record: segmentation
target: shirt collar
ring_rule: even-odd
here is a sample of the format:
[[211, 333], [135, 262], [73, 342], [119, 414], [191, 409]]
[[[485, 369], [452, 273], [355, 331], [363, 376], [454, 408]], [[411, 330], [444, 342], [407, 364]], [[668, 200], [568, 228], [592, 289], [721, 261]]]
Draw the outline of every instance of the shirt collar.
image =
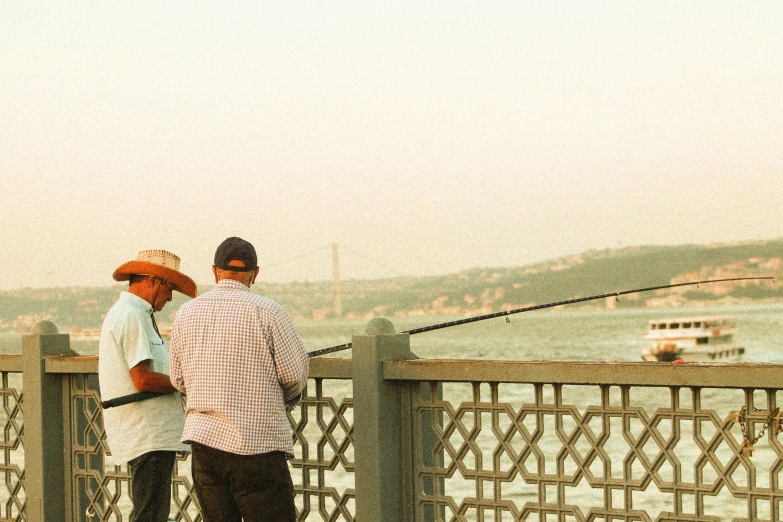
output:
[[122, 291], [120, 298], [129, 305], [139, 308], [143, 310], [148, 313], [152, 313], [152, 305], [144, 299], [136, 295], [126, 291]]
[[244, 283], [230, 279], [223, 279], [218, 282], [217, 287], [222, 288], [229, 288], [237, 290], [251, 291]]

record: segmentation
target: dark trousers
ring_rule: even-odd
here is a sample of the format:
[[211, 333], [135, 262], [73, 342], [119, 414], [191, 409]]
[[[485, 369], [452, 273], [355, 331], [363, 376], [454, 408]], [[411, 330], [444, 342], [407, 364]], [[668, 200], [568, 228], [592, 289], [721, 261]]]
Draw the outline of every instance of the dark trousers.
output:
[[194, 443], [192, 447], [192, 474], [195, 491], [199, 501], [204, 522], [295, 522], [296, 516], [293, 485], [285, 453], [275, 452], [256, 455], [238, 455]]
[[170, 510], [172, 485], [171, 481], [176, 452], [170, 451], [153, 451], [142, 455], [130, 461], [129, 465], [131, 476], [131, 493], [133, 509], [129, 522], [167, 522]]

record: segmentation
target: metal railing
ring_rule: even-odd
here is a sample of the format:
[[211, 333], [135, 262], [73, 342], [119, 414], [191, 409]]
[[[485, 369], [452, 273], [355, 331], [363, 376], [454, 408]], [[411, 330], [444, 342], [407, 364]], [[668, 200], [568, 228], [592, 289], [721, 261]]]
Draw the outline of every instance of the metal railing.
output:
[[[301, 405], [288, 416], [294, 429], [295, 456], [291, 463], [300, 521], [550, 521], [779, 521], [783, 519], [783, 447], [780, 443], [783, 366], [747, 364], [679, 365], [656, 363], [599, 363], [421, 360], [409, 351], [409, 335], [396, 333], [389, 322], [373, 321], [363, 335], [353, 337], [353, 359], [313, 358], [310, 379]], [[127, 520], [130, 509], [128, 470], [114, 464], [104, 436], [97, 382], [97, 357], [74, 357], [67, 337], [46, 324], [23, 338], [23, 355], [0, 357], [3, 403], [5, 488], [0, 487], [0, 520], [41, 521]], [[187, 457], [177, 461], [173, 482], [172, 519], [197, 522], [201, 520]]]
[[24, 453], [23, 444], [24, 416], [22, 406], [22, 387], [21, 356], [2, 356], [0, 360], [0, 375], [2, 379], [0, 386], [0, 394], [2, 398], [3, 454], [0, 466], [3, 476], [3, 487], [0, 487], [0, 520], [24, 520], [22, 515], [25, 505], [24, 476]]
[[[415, 447], [413, 453], [425, 455], [415, 465], [416, 519], [496, 521], [501, 520], [645, 520], [710, 521], [732, 520], [779, 521], [783, 518], [783, 490], [780, 483], [783, 466], [783, 446], [780, 439], [780, 367], [747, 365], [678, 367], [674, 365], [549, 363], [505, 362], [502, 369], [493, 361], [406, 361], [386, 364], [384, 375], [387, 379], [423, 380], [433, 388], [429, 400], [413, 394], [414, 441], [434, 438], [437, 442], [427, 448]], [[653, 387], [626, 383], [652, 380]], [[742, 383], [754, 383], [754, 387], [742, 387]]]
[[[352, 460], [352, 407], [350, 395], [350, 360], [324, 360], [313, 363], [309, 382], [299, 408], [289, 414], [295, 438], [295, 456], [291, 464], [297, 495], [296, 499], [300, 520], [352, 520], [354, 496], [352, 487], [354, 466]], [[67, 407], [63, 412], [71, 440], [65, 449], [70, 452], [70, 506], [65, 506], [72, 521], [127, 521], [132, 507], [129, 496], [131, 477], [126, 465], [119, 466], [113, 462], [103, 426], [97, 378], [97, 357], [71, 357], [47, 357], [45, 367], [47, 373], [62, 375], [63, 388], [67, 391]], [[172, 516], [176, 521], [199, 522], [201, 517], [191, 478], [189, 455], [177, 458], [172, 479]]]

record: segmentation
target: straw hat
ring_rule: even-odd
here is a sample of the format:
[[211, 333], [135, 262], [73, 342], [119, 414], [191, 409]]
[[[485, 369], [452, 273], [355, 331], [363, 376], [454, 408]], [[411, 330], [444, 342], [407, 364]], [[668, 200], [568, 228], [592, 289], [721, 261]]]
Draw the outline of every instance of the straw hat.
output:
[[172, 253], [164, 250], [144, 250], [139, 253], [136, 260], [127, 262], [119, 266], [113, 273], [113, 279], [117, 281], [128, 281], [131, 275], [149, 275], [158, 277], [174, 284], [176, 290], [195, 299], [197, 291], [196, 283], [189, 277], [179, 271], [180, 258]]

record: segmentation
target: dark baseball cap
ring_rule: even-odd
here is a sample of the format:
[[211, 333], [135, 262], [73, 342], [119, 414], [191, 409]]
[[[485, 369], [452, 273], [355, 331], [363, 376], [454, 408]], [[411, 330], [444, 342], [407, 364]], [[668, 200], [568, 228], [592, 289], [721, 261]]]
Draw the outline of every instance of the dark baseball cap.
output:
[[[229, 237], [220, 244], [215, 252], [214, 265], [218, 268], [222, 270], [237, 272], [247, 272], [257, 268], [257, 258], [255, 249], [252, 244], [238, 237]], [[236, 266], [228, 264], [231, 261], [242, 261], [245, 266]]]

